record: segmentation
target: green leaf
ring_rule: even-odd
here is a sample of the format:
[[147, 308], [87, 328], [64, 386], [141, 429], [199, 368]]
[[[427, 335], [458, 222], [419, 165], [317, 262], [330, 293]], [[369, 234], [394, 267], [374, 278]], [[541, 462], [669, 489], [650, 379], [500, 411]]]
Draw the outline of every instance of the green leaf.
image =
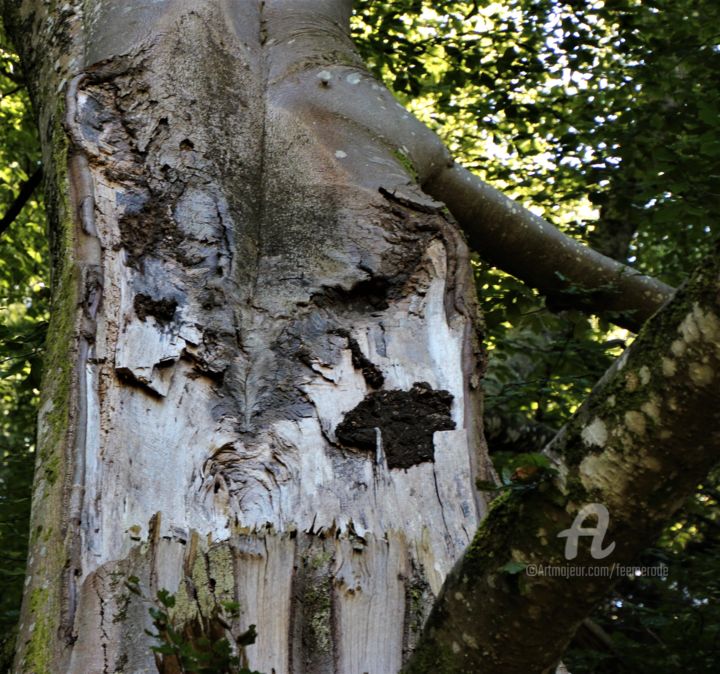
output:
[[528, 567], [525, 563], [514, 561], [508, 562], [499, 569], [501, 572], [510, 575], [515, 575], [520, 573], [524, 571]]

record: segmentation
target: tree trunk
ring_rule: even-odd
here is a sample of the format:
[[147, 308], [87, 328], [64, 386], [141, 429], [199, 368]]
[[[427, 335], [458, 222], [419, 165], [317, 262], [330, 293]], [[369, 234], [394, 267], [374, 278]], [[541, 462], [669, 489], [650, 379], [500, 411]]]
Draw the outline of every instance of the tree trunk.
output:
[[[125, 582], [135, 576], [145, 597], [164, 587], [177, 596], [173, 617], [192, 640], [201, 633], [237, 635], [257, 624], [258, 640], [245, 651], [249, 666], [262, 672], [386, 674], [400, 670], [450, 569], [468, 545], [485, 508], [472, 483], [489, 472], [481, 429], [479, 326], [465, 243], [441, 207], [418, 189], [407, 147], [422, 155], [424, 167], [445, 161], [442, 147], [433, 141], [417, 146], [421, 128], [365, 71], [346, 36], [350, 2], [336, 0], [154, 1], [75, 0], [63, 3], [28, 1], [5, 10], [29, 72], [43, 137], [53, 235], [55, 300], [40, 428], [30, 561], [16, 666], [17, 672], [178, 672], [168, 655], [154, 658], [147, 602], [128, 592]], [[240, 617], [229, 622], [222, 606], [228, 600], [240, 602]]]

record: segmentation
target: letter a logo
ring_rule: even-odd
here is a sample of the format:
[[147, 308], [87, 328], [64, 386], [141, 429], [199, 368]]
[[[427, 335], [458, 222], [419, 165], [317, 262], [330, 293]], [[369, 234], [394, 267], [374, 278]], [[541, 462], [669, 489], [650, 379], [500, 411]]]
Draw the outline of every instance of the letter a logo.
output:
[[[593, 540], [591, 544], [591, 554], [594, 559], [602, 559], [611, 554], [615, 547], [615, 541], [603, 549], [602, 545], [609, 523], [609, 512], [603, 504], [597, 503], [591, 503], [583, 507], [575, 518], [571, 527], [560, 532], [557, 536], [567, 538], [565, 549], [565, 556], [567, 560], [575, 559], [578, 552], [579, 536], [591, 536]], [[591, 515], [595, 515], [597, 519], [597, 527], [583, 527], [583, 522]]]

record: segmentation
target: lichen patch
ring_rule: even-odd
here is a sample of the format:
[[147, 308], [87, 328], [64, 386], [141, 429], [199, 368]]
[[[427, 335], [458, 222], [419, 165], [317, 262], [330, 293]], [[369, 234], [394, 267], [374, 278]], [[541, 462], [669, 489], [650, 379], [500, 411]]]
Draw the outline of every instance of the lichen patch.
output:
[[643, 413], [635, 410], [632, 410], [625, 413], [624, 418], [626, 427], [633, 433], [637, 435], [644, 435], [646, 431], [646, 418]]
[[639, 371], [640, 382], [642, 386], [646, 386], [650, 382], [651, 376], [650, 369], [644, 364]]
[[634, 372], [631, 371], [626, 373], [625, 379], [626, 381], [626, 390], [629, 392], [633, 392], [637, 390], [640, 382], [638, 375]]
[[671, 351], [676, 357], [680, 357], [684, 355], [686, 349], [686, 345], [684, 341], [680, 340], [675, 340], [671, 345]]
[[588, 446], [593, 446], [604, 447], [608, 436], [606, 425], [599, 417], [596, 417], [590, 424], [583, 429], [581, 436], [584, 443]]
[[692, 362], [689, 366], [689, 375], [692, 382], [697, 386], [706, 386], [713, 382], [714, 376], [714, 371], [711, 366], [698, 362]]
[[656, 396], [652, 396], [650, 400], [642, 404], [641, 407], [642, 412], [654, 422], [659, 424], [660, 420], [660, 406]]
[[695, 312], [689, 313], [678, 327], [678, 331], [682, 336], [683, 340], [686, 344], [690, 344], [699, 339], [701, 333], [698, 325], [695, 319]]
[[677, 366], [675, 360], [663, 356], [661, 365], [664, 376], [669, 377], [673, 377], [677, 370]]

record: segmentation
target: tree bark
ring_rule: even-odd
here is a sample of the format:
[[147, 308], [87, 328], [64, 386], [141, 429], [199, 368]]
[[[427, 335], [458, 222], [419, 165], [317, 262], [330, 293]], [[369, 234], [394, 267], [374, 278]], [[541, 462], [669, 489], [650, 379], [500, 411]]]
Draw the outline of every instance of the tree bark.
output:
[[[362, 121], [398, 108], [393, 98], [364, 71], [347, 36], [349, 1], [97, 2], [25, 3], [11, 18], [16, 33], [31, 36], [22, 47], [41, 121], [55, 233], [55, 303], [40, 427], [31, 552], [16, 667], [18, 672], [173, 672], [169, 660], [150, 651], [148, 605], [127, 591], [125, 581], [135, 576], [146, 597], [165, 587], [178, 598], [172, 617], [192, 635], [226, 633], [231, 639], [256, 624], [259, 638], [244, 652], [251, 667], [263, 672], [392, 672], [400, 669], [448, 572], [468, 544], [486, 508], [472, 481], [489, 474], [479, 420], [481, 363], [476, 304], [466, 246], [456, 226], [416, 186], [401, 155], [421, 125], [408, 117], [392, 137], [378, 135]], [[242, 614], [226, 628], [222, 603], [239, 601]]]

